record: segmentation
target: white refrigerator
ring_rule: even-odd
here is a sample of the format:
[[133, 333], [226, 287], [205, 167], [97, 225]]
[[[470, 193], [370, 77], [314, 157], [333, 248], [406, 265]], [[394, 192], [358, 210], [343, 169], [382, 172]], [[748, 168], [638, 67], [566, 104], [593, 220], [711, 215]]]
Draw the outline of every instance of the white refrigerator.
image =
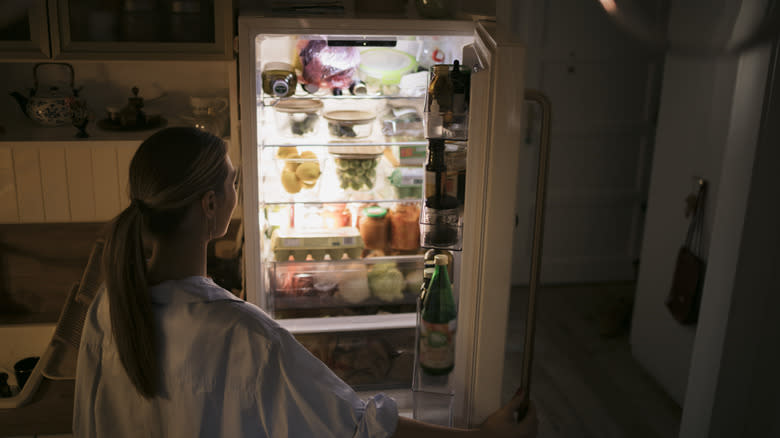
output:
[[[498, 40], [494, 22], [320, 18], [275, 18], [239, 16], [239, 42], [241, 165], [245, 225], [244, 268], [247, 300], [263, 308], [346, 381], [362, 392], [390, 392], [403, 400], [401, 410], [423, 420], [464, 426], [475, 425], [500, 406], [512, 263], [512, 249], [520, 152], [523, 136], [524, 46]], [[405, 234], [411, 218], [419, 218], [421, 176], [428, 142], [420, 128], [430, 65], [457, 60], [471, 70], [467, 141], [454, 144], [465, 164], [461, 251], [453, 251], [455, 262], [451, 275], [458, 308], [454, 370], [442, 381], [423, 380], [414, 358], [417, 301], [425, 248], [408, 248], [413, 235]], [[371, 226], [386, 227], [390, 234], [370, 234]]]

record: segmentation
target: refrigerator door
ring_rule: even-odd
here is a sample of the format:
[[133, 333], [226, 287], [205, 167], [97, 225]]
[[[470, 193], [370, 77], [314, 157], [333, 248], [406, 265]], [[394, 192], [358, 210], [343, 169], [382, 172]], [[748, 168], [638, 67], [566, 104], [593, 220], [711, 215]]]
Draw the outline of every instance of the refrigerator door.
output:
[[[473, 50], [480, 66], [471, 76], [469, 131], [463, 241], [461, 270], [455, 377], [455, 424], [476, 426], [501, 405], [502, 383], [512, 268], [512, 238], [515, 221], [520, 152], [522, 146], [525, 48], [522, 44], [502, 42], [496, 39], [496, 25], [491, 22], [477, 22], [475, 28], [475, 42]], [[469, 60], [469, 54], [464, 52], [464, 60]]]

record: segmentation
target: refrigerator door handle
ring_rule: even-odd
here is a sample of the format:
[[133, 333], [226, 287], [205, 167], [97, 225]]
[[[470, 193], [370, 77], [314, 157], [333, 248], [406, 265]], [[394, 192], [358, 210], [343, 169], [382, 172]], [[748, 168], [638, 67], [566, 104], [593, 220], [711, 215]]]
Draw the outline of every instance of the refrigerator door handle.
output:
[[[547, 177], [549, 166], [551, 107], [550, 99], [538, 90], [525, 89], [525, 99], [536, 103], [540, 106], [542, 113], [542, 120], [539, 157], [537, 172], [537, 187], [535, 201], [535, 214], [532, 244], [532, 252], [530, 270], [529, 292], [523, 355], [520, 389], [524, 391], [525, 401], [522, 406], [527, 407], [530, 390], [531, 378], [531, 367], [533, 358], [536, 316], [536, 298], [541, 270], [541, 262]], [[524, 417], [524, 412], [518, 412], [518, 418]]]

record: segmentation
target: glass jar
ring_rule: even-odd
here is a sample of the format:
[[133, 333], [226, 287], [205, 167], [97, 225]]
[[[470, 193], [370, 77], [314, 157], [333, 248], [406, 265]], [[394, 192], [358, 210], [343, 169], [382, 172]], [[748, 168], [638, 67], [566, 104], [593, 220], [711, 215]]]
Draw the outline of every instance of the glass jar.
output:
[[384, 250], [387, 246], [389, 228], [388, 209], [377, 206], [372, 206], [363, 209], [358, 223], [358, 227], [366, 249], [377, 250]]
[[403, 203], [398, 205], [392, 210], [390, 221], [390, 247], [395, 250], [404, 251], [415, 251], [419, 249], [419, 238], [420, 232], [419, 226], [420, 208], [418, 203]]

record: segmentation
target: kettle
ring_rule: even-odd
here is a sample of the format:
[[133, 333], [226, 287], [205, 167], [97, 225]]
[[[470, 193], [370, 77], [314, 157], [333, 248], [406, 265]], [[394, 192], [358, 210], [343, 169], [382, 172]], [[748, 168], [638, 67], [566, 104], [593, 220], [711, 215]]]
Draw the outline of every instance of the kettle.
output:
[[[34, 88], [29, 91], [29, 97], [15, 91], [10, 93], [16, 100], [27, 117], [43, 126], [59, 126], [71, 123], [73, 114], [71, 104], [78, 95], [79, 89], [74, 89], [74, 72], [72, 66], [67, 63], [39, 63], [34, 66], [33, 72], [34, 78]], [[55, 66], [67, 71], [67, 83], [53, 81], [45, 84], [39, 84], [38, 73], [39, 68], [45, 66]]]

